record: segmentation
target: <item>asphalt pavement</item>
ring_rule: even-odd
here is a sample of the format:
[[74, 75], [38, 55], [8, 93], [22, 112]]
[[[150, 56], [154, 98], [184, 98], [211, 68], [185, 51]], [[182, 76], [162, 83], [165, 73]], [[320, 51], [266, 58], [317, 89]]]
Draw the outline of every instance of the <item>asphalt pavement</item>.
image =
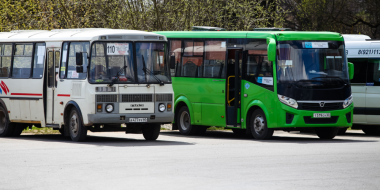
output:
[[209, 131], [203, 136], [182, 136], [176, 131], [162, 131], [157, 141], [144, 141], [142, 134], [126, 134], [121, 132], [109, 133], [88, 133], [87, 142], [77, 143], [59, 135], [35, 135], [23, 134], [19, 137], [11, 138], [0, 138], [0, 189], [92, 189], [161, 189], [165, 190], [172, 189], [178, 190], [197, 189], [303, 189], [351, 189], [370, 190], [380, 189], [380, 136], [367, 136], [360, 131], [355, 130], [331, 140], [320, 140], [316, 135], [309, 133], [290, 133], [276, 131], [272, 140], [260, 141], [245, 137], [238, 137], [229, 131]]

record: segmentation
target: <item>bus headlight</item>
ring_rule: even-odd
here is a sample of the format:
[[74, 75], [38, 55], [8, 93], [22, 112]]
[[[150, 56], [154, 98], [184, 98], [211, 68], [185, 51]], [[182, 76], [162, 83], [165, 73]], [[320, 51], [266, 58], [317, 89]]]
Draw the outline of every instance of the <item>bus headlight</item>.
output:
[[294, 108], [298, 108], [298, 104], [296, 100], [293, 99], [282, 95], [278, 95], [279, 100], [283, 103]]
[[160, 103], [158, 107], [158, 110], [161, 112], [165, 111], [166, 107], [165, 104], [161, 103]]
[[343, 103], [343, 108], [345, 108], [352, 104], [353, 100], [352, 94], [351, 96], [346, 99], [345, 100]]
[[111, 113], [114, 109], [113, 105], [112, 104], [108, 104], [106, 107], [106, 111], [109, 113]]

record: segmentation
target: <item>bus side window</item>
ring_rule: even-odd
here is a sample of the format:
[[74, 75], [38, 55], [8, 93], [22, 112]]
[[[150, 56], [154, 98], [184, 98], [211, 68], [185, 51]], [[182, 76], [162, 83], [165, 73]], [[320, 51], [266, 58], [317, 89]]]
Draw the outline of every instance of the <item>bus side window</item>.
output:
[[33, 44], [16, 44], [15, 47], [13, 62], [12, 73], [12, 78], [29, 78], [31, 74], [32, 57], [33, 53], [32, 51], [33, 49]]
[[170, 49], [169, 56], [175, 56], [175, 67], [174, 72], [171, 68], [171, 76], [180, 76], [181, 66], [180, 61], [181, 63], [181, 51], [182, 49], [181, 40], [171, 40], [170, 43]]
[[35, 78], [42, 78], [43, 73], [44, 63], [45, 57], [46, 47], [45, 43], [36, 43], [34, 52], [33, 69], [33, 73], [32, 77]]
[[12, 53], [12, 44], [0, 44], [0, 77], [4, 77], [8, 78], [10, 73]]
[[[380, 86], [380, 59], [373, 58], [369, 58], [368, 61], [367, 78], [367, 83], [373, 83], [374, 86]], [[356, 71], [356, 68], [355, 69]], [[354, 77], [355, 79], [355, 76]]]
[[63, 44], [62, 53], [61, 60], [60, 75], [60, 79], [65, 79], [66, 77], [66, 72], [67, 62], [68, 46], [68, 44], [70, 43], [66, 42]]
[[351, 81], [351, 83], [363, 83], [365, 86], [366, 81], [367, 71], [368, 59], [366, 58], [349, 58], [348, 61], [354, 64], [354, 71], [355, 69], [354, 77]]
[[205, 50], [205, 56], [204, 63], [202, 66], [202, 72], [203, 70], [202, 76], [205, 78], [225, 78], [224, 73], [225, 68], [226, 48], [226, 41], [206, 41]]
[[202, 75], [201, 66], [203, 62], [203, 56], [204, 42], [184, 41], [185, 46], [184, 48], [184, 52], [182, 60], [182, 66], [180, 76], [187, 77], [194, 77], [192, 78], [202, 77]]
[[[87, 52], [88, 56], [89, 54], [89, 42], [71, 42], [69, 46], [68, 60], [67, 69], [67, 78], [70, 79], [85, 79], [87, 74], [86, 72], [81, 73], [77, 73], [76, 70], [76, 53], [79, 52]], [[83, 70], [85, 71], [87, 67], [84, 62], [83, 66]]]
[[248, 43], [250, 44], [247, 44], [248, 53], [247, 62], [245, 68], [245, 75], [243, 75], [245, 79], [253, 83], [260, 85], [269, 85], [264, 83], [263, 82], [263, 77], [273, 78], [273, 66], [272, 62], [268, 61], [267, 52], [267, 45], [265, 40], [256, 40], [254, 41]]

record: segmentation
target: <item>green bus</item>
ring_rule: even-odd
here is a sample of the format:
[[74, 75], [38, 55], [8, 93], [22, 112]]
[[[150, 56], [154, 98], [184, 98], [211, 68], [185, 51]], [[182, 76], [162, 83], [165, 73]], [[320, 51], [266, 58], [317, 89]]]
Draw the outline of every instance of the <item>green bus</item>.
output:
[[263, 28], [258, 31], [220, 31], [220, 27], [214, 31], [209, 27], [204, 31], [171, 31], [155, 32], [167, 36], [169, 44], [169, 54], [172, 68], [171, 72], [175, 97], [174, 103], [175, 119], [172, 129], [179, 129], [180, 133], [184, 135], [202, 134], [211, 126], [218, 126], [232, 129], [235, 134], [251, 134], [256, 139], [268, 139], [272, 137], [274, 130], [294, 131], [315, 130], [320, 139], [333, 139], [341, 128], [352, 126], [353, 108], [350, 80], [353, 76], [353, 64], [347, 63], [344, 40], [341, 34], [330, 32], [298, 32], [272, 28], [267, 31]]

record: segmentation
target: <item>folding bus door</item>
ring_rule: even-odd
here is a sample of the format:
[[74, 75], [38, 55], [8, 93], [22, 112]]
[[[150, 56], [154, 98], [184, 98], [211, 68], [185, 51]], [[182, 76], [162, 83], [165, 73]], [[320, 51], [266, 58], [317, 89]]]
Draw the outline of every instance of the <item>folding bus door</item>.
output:
[[47, 70], [46, 85], [47, 85], [46, 92], [46, 122], [48, 124], [60, 124], [54, 120], [54, 115], [60, 113], [54, 113], [54, 97], [56, 96], [56, 92], [55, 91], [57, 87], [57, 82], [59, 75], [59, 67], [60, 53], [60, 49], [58, 48], [47, 48]]

